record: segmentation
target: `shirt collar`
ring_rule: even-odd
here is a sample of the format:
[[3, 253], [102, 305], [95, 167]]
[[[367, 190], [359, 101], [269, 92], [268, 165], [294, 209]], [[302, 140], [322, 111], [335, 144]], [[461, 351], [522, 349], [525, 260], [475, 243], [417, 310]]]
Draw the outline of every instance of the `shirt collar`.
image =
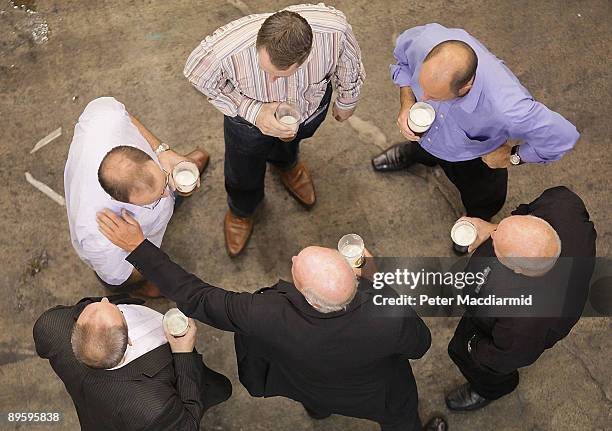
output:
[[477, 106], [482, 92], [483, 84], [483, 79], [479, 72], [480, 68], [477, 68], [472, 87], [466, 95], [462, 97], [459, 103], [460, 108], [468, 113], [474, 112]]
[[[357, 291], [355, 296], [351, 302], [345, 309], [333, 312], [325, 313], [320, 312], [307, 302], [303, 295], [301, 294], [293, 284], [279, 279], [278, 287], [286, 291], [288, 299], [294, 306], [300, 310], [302, 314], [321, 319], [328, 319], [344, 315], [352, 312], [366, 302], [370, 301], [370, 297], [360, 289]], [[361, 280], [360, 285], [367, 286], [368, 282], [367, 280]]]

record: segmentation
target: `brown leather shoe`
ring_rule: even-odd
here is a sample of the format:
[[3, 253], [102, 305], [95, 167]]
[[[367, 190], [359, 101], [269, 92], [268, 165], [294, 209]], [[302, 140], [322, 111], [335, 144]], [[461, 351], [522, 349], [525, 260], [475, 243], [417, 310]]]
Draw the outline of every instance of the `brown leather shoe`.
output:
[[149, 281], [145, 281], [141, 287], [131, 292], [132, 294], [148, 298], [159, 298], [163, 297], [160, 291], [155, 284]]
[[241, 253], [245, 247], [252, 233], [254, 221], [252, 217], [243, 218], [236, 215], [230, 210], [228, 210], [225, 216], [224, 223], [224, 227], [225, 239], [227, 251], [230, 257], [234, 257]]
[[198, 167], [201, 176], [206, 168], [209, 162], [210, 158], [209, 153], [202, 149], [198, 148], [184, 156], [191, 159], [195, 162]]
[[310, 175], [304, 164], [300, 161], [291, 169], [287, 171], [280, 171], [280, 177], [282, 182], [285, 187], [295, 199], [307, 208], [311, 208], [315, 204], [316, 200], [314, 185]]

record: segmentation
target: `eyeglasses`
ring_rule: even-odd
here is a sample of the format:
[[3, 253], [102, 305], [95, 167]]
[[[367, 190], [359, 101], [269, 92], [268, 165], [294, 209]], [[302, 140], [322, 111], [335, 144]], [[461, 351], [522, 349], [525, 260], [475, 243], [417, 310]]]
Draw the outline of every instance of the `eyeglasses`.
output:
[[160, 196], [156, 201], [151, 204], [146, 205], [142, 205], [142, 207], [150, 210], [154, 210], [160, 202], [165, 196], [164, 195], [166, 194], [166, 190], [168, 190], [170, 174], [166, 171], [162, 169], [166, 176], [165, 183], [164, 187]]

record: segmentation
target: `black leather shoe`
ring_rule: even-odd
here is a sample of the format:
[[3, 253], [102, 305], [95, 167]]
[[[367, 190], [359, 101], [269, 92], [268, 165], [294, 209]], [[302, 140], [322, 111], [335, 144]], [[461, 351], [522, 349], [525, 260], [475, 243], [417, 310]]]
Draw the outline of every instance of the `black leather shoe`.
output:
[[448, 425], [446, 421], [443, 417], [439, 416], [435, 416], [424, 426], [424, 431], [447, 431], [448, 429]]
[[488, 405], [491, 401], [484, 398], [474, 391], [471, 387], [469, 383], [465, 383], [465, 384], [457, 388], [446, 395], [445, 400], [447, 407], [452, 411], [471, 411], [480, 409]]
[[382, 172], [402, 170], [410, 166], [414, 162], [409, 158], [410, 148], [410, 143], [405, 142], [401, 143], [395, 144], [376, 156], [371, 160], [374, 170]]

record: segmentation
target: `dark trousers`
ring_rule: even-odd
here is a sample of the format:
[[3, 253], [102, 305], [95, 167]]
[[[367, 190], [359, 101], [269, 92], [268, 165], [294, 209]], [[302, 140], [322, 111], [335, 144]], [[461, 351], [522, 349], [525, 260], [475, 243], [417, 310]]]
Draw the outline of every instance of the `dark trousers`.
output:
[[415, 420], [414, 415], [410, 414], [401, 416], [384, 418], [384, 420], [377, 420], [381, 428], [381, 431], [421, 431], [423, 428], [419, 418]]
[[94, 270], [94, 273], [99, 282], [112, 293], [120, 294], [121, 293], [130, 293], [134, 291], [139, 289], [147, 280], [143, 279], [135, 282], [131, 282], [130, 278], [121, 284], [119, 285], [114, 285], [107, 283], [99, 277], [99, 276]]
[[294, 140], [290, 142], [285, 142], [278, 138], [265, 135], [254, 125], [239, 116], [233, 117], [224, 116], [225, 164], [224, 162], [225, 186], [228, 196], [228, 204], [233, 213], [242, 217], [250, 217], [264, 197], [264, 182], [267, 162], [283, 170], [288, 170], [295, 166], [298, 160], [300, 140], [312, 137], [326, 116], [332, 93], [332, 88], [330, 83], [316, 112], [301, 124]]
[[470, 384], [473, 390], [486, 399], [493, 400], [497, 399], [512, 392], [518, 386], [519, 380], [519, 374], [517, 370], [507, 374], [500, 374], [484, 368], [475, 363], [467, 349], [468, 340], [479, 330], [469, 317], [464, 316], [460, 321], [452, 338], [448, 346], [448, 352], [450, 357]]
[[324, 418], [334, 413], [351, 417], [356, 417], [370, 420], [378, 423], [382, 431], [420, 431], [423, 429], [418, 412], [418, 395], [416, 386], [416, 382], [412, 379], [412, 389], [403, 387], [402, 391], [406, 391], [409, 393], [387, 393], [387, 398], [385, 401], [385, 408], [382, 413], [373, 411], [368, 407], [361, 409], [351, 411], [331, 410], [322, 404], [316, 405], [301, 402], [310, 415], [316, 418]]
[[439, 165], [447, 177], [458, 189], [468, 217], [476, 217], [486, 220], [490, 220], [503, 206], [506, 200], [508, 175], [507, 169], [491, 169], [480, 158], [459, 162], [451, 162], [440, 159], [430, 154], [417, 143], [409, 142], [412, 148], [410, 156], [415, 162], [429, 166]]
[[[416, 419], [412, 411], [407, 408], [405, 414], [396, 416], [388, 416], [383, 419], [370, 417], [363, 417], [364, 419], [368, 419], [376, 422], [380, 425], [381, 431], [422, 431], [422, 425], [417, 415]], [[304, 407], [312, 417], [319, 418], [325, 418], [333, 413], [318, 410], [314, 410], [304, 405]]]

